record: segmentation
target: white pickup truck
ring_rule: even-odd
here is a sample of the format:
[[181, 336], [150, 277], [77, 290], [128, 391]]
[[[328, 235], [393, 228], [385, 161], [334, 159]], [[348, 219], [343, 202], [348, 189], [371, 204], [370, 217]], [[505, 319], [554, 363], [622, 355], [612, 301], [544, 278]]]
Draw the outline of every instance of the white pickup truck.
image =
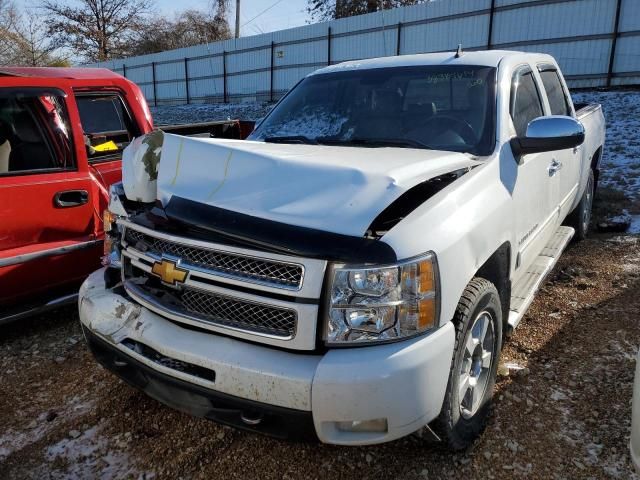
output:
[[556, 61], [548, 55], [506, 51], [455, 52], [347, 62], [322, 69], [307, 76], [277, 104], [246, 141], [188, 138], [167, 134], [138, 139], [125, 153], [122, 184], [113, 187], [105, 228], [109, 232], [104, 268], [86, 279], [79, 296], [80, 316], [87, 343], [98, 361], [125, 381], [171, 407], [237, 427], [290, 439], [313, 438], [330, 444], [357, 445], [387, 442], [428, 427], [455, 449], [467, 448], [485, 427], [503, 339], [519, 323], [544, 278], [572, 237], [582, 239], [587, 234], [606, 130], [600, 105], [574, 106]]

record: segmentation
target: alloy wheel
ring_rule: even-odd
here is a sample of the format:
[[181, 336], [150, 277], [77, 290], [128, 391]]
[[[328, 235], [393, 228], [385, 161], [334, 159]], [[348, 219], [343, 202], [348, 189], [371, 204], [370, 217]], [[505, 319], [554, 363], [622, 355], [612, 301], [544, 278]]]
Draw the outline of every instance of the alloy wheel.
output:
[[495, 345], [494, 321], [492, 315], [486, 310], [479, 313], [475, 319], [465, 338], [463, 358], [459, 374], [459, 397], [461, 415], [466, 419], [473, 417], [481, 406], [489, 380], [494, 357]]

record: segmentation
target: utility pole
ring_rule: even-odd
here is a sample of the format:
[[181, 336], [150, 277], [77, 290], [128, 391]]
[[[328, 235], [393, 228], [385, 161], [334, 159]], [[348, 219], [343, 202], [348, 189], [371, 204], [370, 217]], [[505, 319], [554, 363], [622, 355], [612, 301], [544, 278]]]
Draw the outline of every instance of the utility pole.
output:
[[240, 34], [240, 0], [236, 0], [235, 22], [235, 38], [239, 38]]

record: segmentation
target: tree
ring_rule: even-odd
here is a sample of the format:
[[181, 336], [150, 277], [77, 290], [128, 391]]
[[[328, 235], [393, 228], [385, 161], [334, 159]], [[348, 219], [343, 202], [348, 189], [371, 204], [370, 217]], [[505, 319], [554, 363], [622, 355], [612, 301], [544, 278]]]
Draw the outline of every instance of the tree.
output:
[[137, 33], [131, 54], [139, 55], [180, 48], [231, 38], [231, 32], [226, 16], [226, 7], [229, 0], [220, 0], [212, 3], [208, 11], [187, 10], [178, 14], [173, 21], [160, 17], [153, 17], [142, 26]]
[[0, 64], [10, 64], [15, 63], [15, 59], [17, 54], [17, 42], [19, 39], [15, 30], [19, 20], [19, 14], [14, 4], [9, 0], [0, 0]]
[[19, 36], [18, 47], [18, 60], [16, 63], [27, 66], [71, 66], [68, 58], [59, 54], [59, 50], [57, 46], [51, 39], [49, 35], [47, 26], [32, 9], [23, 15], [15, 30]]
[[412, 5], [431, 0], [308, 0], [307, 10], [313, 21], [325, 21], [352, 16], [364, 14], [403, 6]]
[[107, 60], [113, 58], [123, 57], [130, 53], [133, 41], [136, 33], [144, 23], [152, 6], [152, 0], [76, 0], [70, 5], [67, 0], [43, 0], [41, 6], [48, 16], [47, 21], [48, 32], [57, 47], [67, 48], [77, 56], [91, 62]]
[[0, 0], [0, 65], [40, 66], [69, 65], [69, 60], [60, 55], [58, 50], [49, 37], [46, 27], [38, 15], [31, 9], [24, 13], [20, 13], [12, 2], [5, 0]]

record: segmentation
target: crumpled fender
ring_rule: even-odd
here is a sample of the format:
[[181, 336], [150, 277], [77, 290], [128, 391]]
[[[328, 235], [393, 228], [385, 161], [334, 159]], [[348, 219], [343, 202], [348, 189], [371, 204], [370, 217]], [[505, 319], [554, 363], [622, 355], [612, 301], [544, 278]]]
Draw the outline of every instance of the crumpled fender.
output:
[[123, 186], [127, 197], [132, 200], [147, 203], [151, 203], [156, 200], [158, 171], [164, 139], [164, 133], [160, 130], [156, 130], [135, 139], [123, 152], [122, 169]]
[[91, 274], [82, 285], [79, 292], [78, 304], [81, 317], [88, 328], [116, 344], [126, 337], [126, 327], [133, 324], [141, 315], [141, 307], [134, 303], [125, 301], [123, 297], [113, 295], [111, 289], [104, 289], [104, 268]]

